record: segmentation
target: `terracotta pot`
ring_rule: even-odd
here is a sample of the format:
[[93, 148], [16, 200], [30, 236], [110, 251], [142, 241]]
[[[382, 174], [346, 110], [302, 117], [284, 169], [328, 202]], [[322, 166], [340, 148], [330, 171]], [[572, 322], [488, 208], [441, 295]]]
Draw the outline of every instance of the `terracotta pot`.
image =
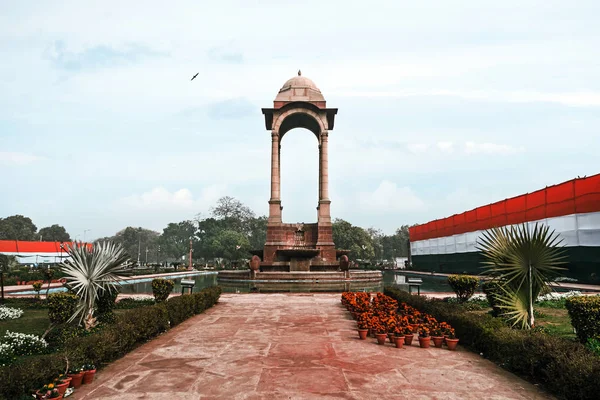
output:
[[[36, 398], [39, 400], [46, 398], [43, 396], [46, 394], [39, 391], [38, 391], [34, 394], [36, 394]], [[61, 394], [60, 393], [59, 397], [52, 398], [52, 400], [54, 400], [63, 399], [63, 395]]]
[[72, 387], [76, 389], [80, 387], [82, 384], [82, 380], [84, 375], [83, 372], [81, 372], [77, 374], [69, 374], [67, 375], [71, 378], [70, 387]]
[[368, 329], [358, 329], [359, 336], [360, 340], [366, 340], [368, 331]]
[[379, 345], [384, 345], [387, 336], [384, 332], [383, 334], [376, 334], [376, 338]]
[[394, 334], [395, 333], [388, 333], [388, 338], [391, 344], [394, 344], [395, 343]]
[[404, 337], [405, 336], [394, 336], [394, 340], [395, 342], [396, 348], [402, 348], [405, 340]]
[[454, 339], [446, 338], [446, 344], [449, 350], [455, 350], [459, 341], [459, 339]]
[[55, 387], [58, 391], [60, 395], [64, 395], [65, 392], [69, 385], [69, 382], [64, 382], [66, 383], [58, 384]]
[[437, 348], [441, 348], [443, 344], [444, 340], [444, 337], [442, 336], [438, 337], [432, 337], [433, 343], [434, 341], [434, 346]]
[[84, 371], [84, 374], [82, 382], [84, 384], [88, 384], [93, 382], [96, 371], [95, 369], [93, 370]]
[[404, 337], [404, 341], [405, 345], [409, 346], [413, 343], [412, 342], [414, 335], [412, 334], [408, 335], [405, 335]]
[[419, 343], [421, 348], [428, 348], [430, 347], [430, 343], [431, 337], [420, 337], [419, 335]]

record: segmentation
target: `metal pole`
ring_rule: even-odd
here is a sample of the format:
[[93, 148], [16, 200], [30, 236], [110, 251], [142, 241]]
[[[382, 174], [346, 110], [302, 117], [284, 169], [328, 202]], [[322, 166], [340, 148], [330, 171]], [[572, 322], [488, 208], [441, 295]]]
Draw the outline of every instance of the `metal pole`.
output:
[[190, 243], [189, 258], [189, 268], [191, 271], [192, 267], [192, 239], [190, 239]]

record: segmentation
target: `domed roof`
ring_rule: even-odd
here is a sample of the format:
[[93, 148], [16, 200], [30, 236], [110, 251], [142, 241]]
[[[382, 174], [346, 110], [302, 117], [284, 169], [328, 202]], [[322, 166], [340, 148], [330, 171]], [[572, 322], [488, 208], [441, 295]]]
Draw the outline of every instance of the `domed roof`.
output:
[[298, 75], [286, 81], [276, 97], [275, 102], [291, 102], [295, 101], [318, 102], [323, 102], [325, 100], [321, 92], [313, 81], [308, 78], [301, 75], [301, 71], [298, 71]]

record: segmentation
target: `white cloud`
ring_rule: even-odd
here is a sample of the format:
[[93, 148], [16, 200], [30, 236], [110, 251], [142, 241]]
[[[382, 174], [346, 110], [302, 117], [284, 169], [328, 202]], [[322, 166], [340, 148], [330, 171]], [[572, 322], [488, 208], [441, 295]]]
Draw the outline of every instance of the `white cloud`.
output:
[[465, 143], [464, 151], [468, 154], [496, 154], [505, 155], [519, 153], [525, 150], [522, 146], [518, 147], [514, 147], [509, 145], [492, 143], [477, 143], [469, 141]]
[[410, 187], [399, 187], [394, 183], [384, 179], [373, 192], [365, 192], [359, 193], [359, 202], [362, 209], [373, 213], [407, 211], [423, 210], [425, 204], [413, 191]]
[[441, 151], [445, 153], [451, 153], [454, 151], [453, 142], [441, 141], [442, 142], [437, 142], [437, 148]]
[[43, 160], [43, 157], [40, 157], [33, 154], [20, 152], [0, 152], [0, 163], [8, 165], [18, 165], [20, 166], [30, 164], [37, 161]]
[[407, 145], [407, 147], [408, 151], [414, 154], [421, 154], [427, 152], [430, 146], [426, 143], [412, 143]]
[[186, 188], [171, 192], [163, 187], [157, 187], [147, 192], [140, 194], [136, 194], [120, 199], [121, 203], [134, 209], [143, 210], [159, 210], [170, 209], [187, 210], [196, 212], [205, 211], [210, 205], [214, 204], [224, 191], [224, 187], [215, 185], [204, 188], [200, 196], [195, 198], [190, 190]]

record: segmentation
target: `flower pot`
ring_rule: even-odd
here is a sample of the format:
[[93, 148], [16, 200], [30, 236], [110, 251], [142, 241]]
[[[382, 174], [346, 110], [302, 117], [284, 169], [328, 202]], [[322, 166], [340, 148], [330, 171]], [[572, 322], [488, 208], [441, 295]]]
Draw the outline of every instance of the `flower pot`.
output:
[[454, 339], [446, 338], [446, 344], [449, 350], [455, 350], [459, 341], [459, 339]]
[[404, 337], [405, 336], [395, 336], [394, 338], [394, 342], [396, 346], [396, 348], [402, 348], [405, 340]]
[[433, 342], [435, 347], [437, 348], [441, 348], [444, 342], [444, 337], [442, 336], [438, 337], [432, 337]]
[[384, 333], [380, 334], [377, 334], [375, 335], [378, 343], [380, 345], [384, 345], [387, 335]]
[[80, 387], [82, 384], [82, 380], [84, 375], [83, 372], [79, 372], [81, 373], [73, 374], [69, 374], [67, 375], [71, 378], [70, 387], [72, 387], [76, 389]]
[[395, 343], [394, 334], [395, 333], [388, 333], [388, 338], [391, 344], [394, 344]]
[[419, 344], [421, 348], [428, 348], [430, 347], [430, 343], [431, 337], [423, 337], [419, 336]]
[[412, 342], [414, 336], [413, 334], [409, 334], [404, 336], [404, 344], [408, 346], [409, 346], [413, 343]]
[[55, 387], [58, 391], [61, 396], [64, 395], [65, 392], [69, 385], [69, 382], [63, 382], [65, 383], [57, 384]]
[[92, 370], [84, 371], [84, 374], [82, 382], [84, 384], [88, 384], [93, 382], [96, 371], [96, 369]]
[[368, 331], [368, 329], [358, 329], [359, 336], [360, 340], [366, 340]]

